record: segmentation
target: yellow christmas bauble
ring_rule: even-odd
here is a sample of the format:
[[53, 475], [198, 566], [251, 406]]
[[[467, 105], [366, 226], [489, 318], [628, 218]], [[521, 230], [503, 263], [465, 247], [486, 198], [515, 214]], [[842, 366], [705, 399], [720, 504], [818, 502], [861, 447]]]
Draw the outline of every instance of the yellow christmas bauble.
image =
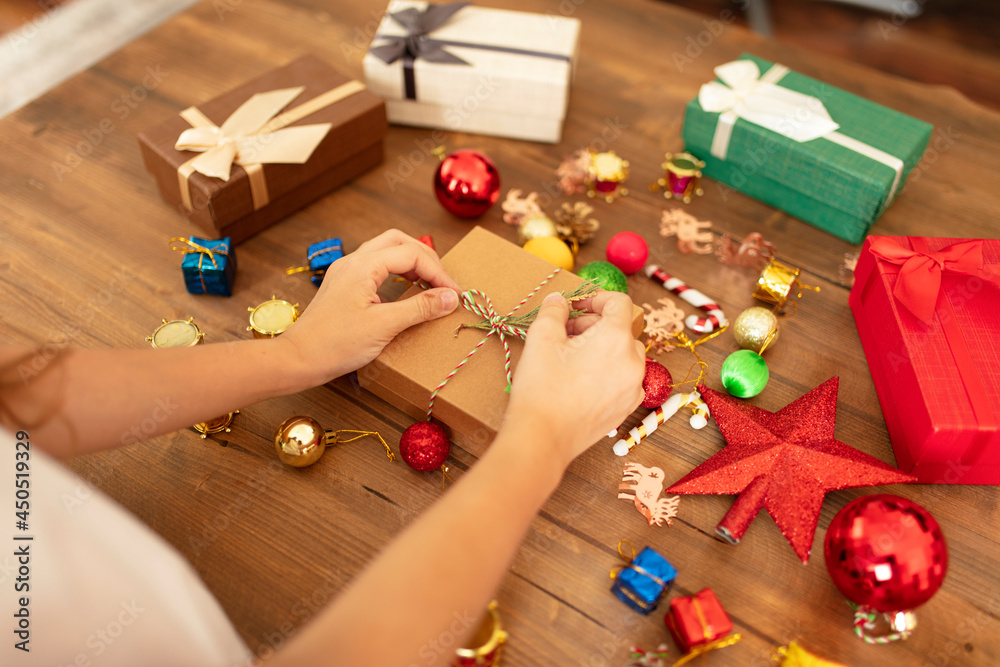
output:
[[556, 237], [541, 237], [528, 240], [524, 245], [524, 249], [546, 261], [567, 271], [572, 271], [574, 262], [573, 254], [569, 248], [563, 241]]
[[543, 215], [535, 215], [526, 218], [518, 227], [517, 239], [519, 244], [523, 246], [527, 241], [536, 238], [559, 236], [554, 221]]
[[283, 462], [294, 467], [305, 467], [313, 464], [321, 458], [326, 448], [326, 433], [322, 426], [314, 419], [304, 416], [295, 416], [286, 420], [279, 426], [274, 439], [277, 456]]
[[778, 336], [778, 321], [774, 313], [769, 309], [761, 307], [753, 307], [745, 310], [737, 317], [733, 324], [734, 337], [740, 348], [752, 350], [758, 354], [773, 331], [769, 345], [773, 345]]

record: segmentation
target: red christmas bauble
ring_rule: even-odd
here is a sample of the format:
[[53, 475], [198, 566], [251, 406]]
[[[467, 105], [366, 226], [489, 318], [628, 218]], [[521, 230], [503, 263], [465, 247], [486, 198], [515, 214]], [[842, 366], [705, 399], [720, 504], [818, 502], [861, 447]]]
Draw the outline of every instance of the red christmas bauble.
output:
[[432, 471], [440, 467], [445, 461], [450, 451], [450, 443], [447, 435], [443, 428], [436, 424], [428, 421], [416, 422], [406, 429], [401, 437], [399, 447], [401, 457], [405, 463], [415, 470], [423, 472]]
[[825, 537], [825, 561], [833, 582], [843, 595], [856, 604], [886, 613], [911, 610], [929, 600], [942, 584], [947, 570], [948, 556], [946, 543], [938, 523], [924, 508], [908, 499], [889, 494], [878, 494], [861, 497], [846, 505], [832, 520]]
[[627, 275], [632, 275], [644, 267], [649, 254], [647, 242], [638, 234], [626, 231], [614, 235], [607, 244], [606, 255], [608, 261], [617, 267]]
[[435, 173], [434, 188], [437, 198], [443, 207], [455, 216], [466, 219], [480, 218], [498, 199], [500, 191], [500, 176], [494, 163], [485, 154], [472, 150], [464, 149], [455, 151], [443, 159]]
[[645, 393], [645, 397], [641, 405], [645, 408], [656, 408], [663, 404], [672, 392], [672, 377], [668, 370], [661, 364], [647, 357], [646, 361], [645, 374], [642, 384]]

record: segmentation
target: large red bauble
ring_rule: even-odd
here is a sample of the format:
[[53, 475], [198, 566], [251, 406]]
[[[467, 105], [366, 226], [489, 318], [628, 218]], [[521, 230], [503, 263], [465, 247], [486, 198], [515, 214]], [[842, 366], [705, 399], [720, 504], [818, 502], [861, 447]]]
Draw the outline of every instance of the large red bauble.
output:
[[647, 408], [657, 408], [665, 402], [672, 392], [672, 378], [668, 370], [661, 364], [646, 357], [645, 375], [642, 384], [646, 396], [640, 406]]
[[464, 149], [455, 151], [443, 159], [435, 173], [434, 188], [438, 200], [447, 211], [460, 218], [471, 219], [480, 217], [498, 200], [500, 189], [500, 176], [494, 163], [485, 155], [474, 150]]
[[450, 443], [447, 435], [443, 428], [436, 424], [428, 421], [422, 421], [414, 424], [407, 428], [401, 436], [399, 448], [401, 457], [405, 463], [415, 470], [423, 472], [432, 471], [440, 467], [447, 458], [450, 451]]
[[627, 275], [631, 275], [644, 268], [648, 255], [648, 246], [645, 240], [638, 234], [626, 231], [614, 235], [610, 240], [606, 249], [606, 256], [608, 261], [617, 267]]
[[908, 611], [928, 601], [940, 587], [945, 577], [948, 561], [947, 547], [939, 525], [927, 510], [910, 500], [890, 494], [878, 494], [861, 497], [846, 505], [832, 520], [825, 537], [825, 561], [833, 582], [843, 595], [853, 602], [880, 612]]

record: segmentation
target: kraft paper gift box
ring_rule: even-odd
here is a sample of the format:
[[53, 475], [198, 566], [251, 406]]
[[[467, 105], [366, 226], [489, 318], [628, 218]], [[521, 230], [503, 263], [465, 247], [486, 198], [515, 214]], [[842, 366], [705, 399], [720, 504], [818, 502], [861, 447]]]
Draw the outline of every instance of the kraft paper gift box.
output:
[[370, 90], [387, 100], [388, 119], [391, 123], [554, 143], [560, 142], [576, 55], [580, 21], [574, 18], [486, 8], [460, 3], [436, 5], [408, 0], [391, 0], [362, 66]]
[[855, 281], [849, 300], [900, 470], [917, 476], [919, 482], [939, 484], [1000, 484], [1000, 288], [997, 283], [1000, 260], [1000, 240], [982, 240], [872, 236], [865, 242], [855, 272]]
[[[169, 118], [138, 136], [145, 166], [156, 180], [161, 197], [213, 237], [229, 237], [236, 245], [382, 162], [387, 125], [383, 100], [313, 56], [306, 56]], [[226, 136], [249, 135], [240, 142], [236, 162], [229, 168]], [[199, 150], [176, 149], [183, 133], [188, 140], [183, 143]], [[236, 119], [230, 116], [239, 109]]]
[[[459, 325], [476, 323], [483, 319], [460, 306], [452, 315], [412, 327], [397, 335], [374, 361], [357, 372], [360, 385], [418, 420], [425, 420], [431, 393], [485, 336], [485, 332], [475, 329], [458, 329]], [[478, 455], [491, 442], [501, 424], [509, 397], [506, 391], [505, 352], [495, 333], [479, 349], [438, 394], [434, 402], [433, 418], [448, 426], [452, 441]], [[477, 225], [441, 259], [444, 267], [463, 289], [476, 289], [488, 296], [497, 315], [506, 315], [554, 270], [554, 266]], [[517, 310], [517, 314], [528, 314], [549, 292], [573, 290], [583, 281], [572, 273], [560, 271]], [[523, 343], [517, 336], [507, 336], [515, 375]], [[643, 329], [643, 310], [633, 305], [633, 336], [638, 337]], [[421, 289], [414, 286], [400, 298], [409, 298]]]
[[730, 634], [734, 628], [731, 620], [710, 588], [705, 588], [693, 596], [677, 597], [671, 600], [665, 619], [665, 623], [680, 650], [686, 654], [696, 647], [710, 644]]
[[649, 547], [645, 547], [633, 560], [619, 571], [610, 590], [628, 606], [644, 614], [648, 614], [655, 610], [661, 597], [671, 586], [677, 575], [676, 569], [661, 555]]
[[702, 85], [698, 96], [687, 105], [682, 133], [687, 149], [704, 162], [703, 174], [856, 245], [862, 242], [868, 230], [903, 188], [907, 175], [918, 162], [930, 138], [932, 125], [762, 59], [744, 53], [740, 59], [715, 68], [719, 80]]

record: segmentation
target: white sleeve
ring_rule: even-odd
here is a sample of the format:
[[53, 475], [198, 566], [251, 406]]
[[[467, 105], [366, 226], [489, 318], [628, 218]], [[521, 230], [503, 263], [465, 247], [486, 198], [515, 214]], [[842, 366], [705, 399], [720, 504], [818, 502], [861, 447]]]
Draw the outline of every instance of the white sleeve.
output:
[[[249, 665], [252, 655], [189, 563], [159, 536], [112, 500], [33, 446], [22, 431], [22, 440], [0, 429], [0, 639], [0, 665], [218, 666]], [[28, 476], [17, 477], [17, 460], [28, 461]], [[17, 502], [28, 500], [27, 514], [18, 515]]]

